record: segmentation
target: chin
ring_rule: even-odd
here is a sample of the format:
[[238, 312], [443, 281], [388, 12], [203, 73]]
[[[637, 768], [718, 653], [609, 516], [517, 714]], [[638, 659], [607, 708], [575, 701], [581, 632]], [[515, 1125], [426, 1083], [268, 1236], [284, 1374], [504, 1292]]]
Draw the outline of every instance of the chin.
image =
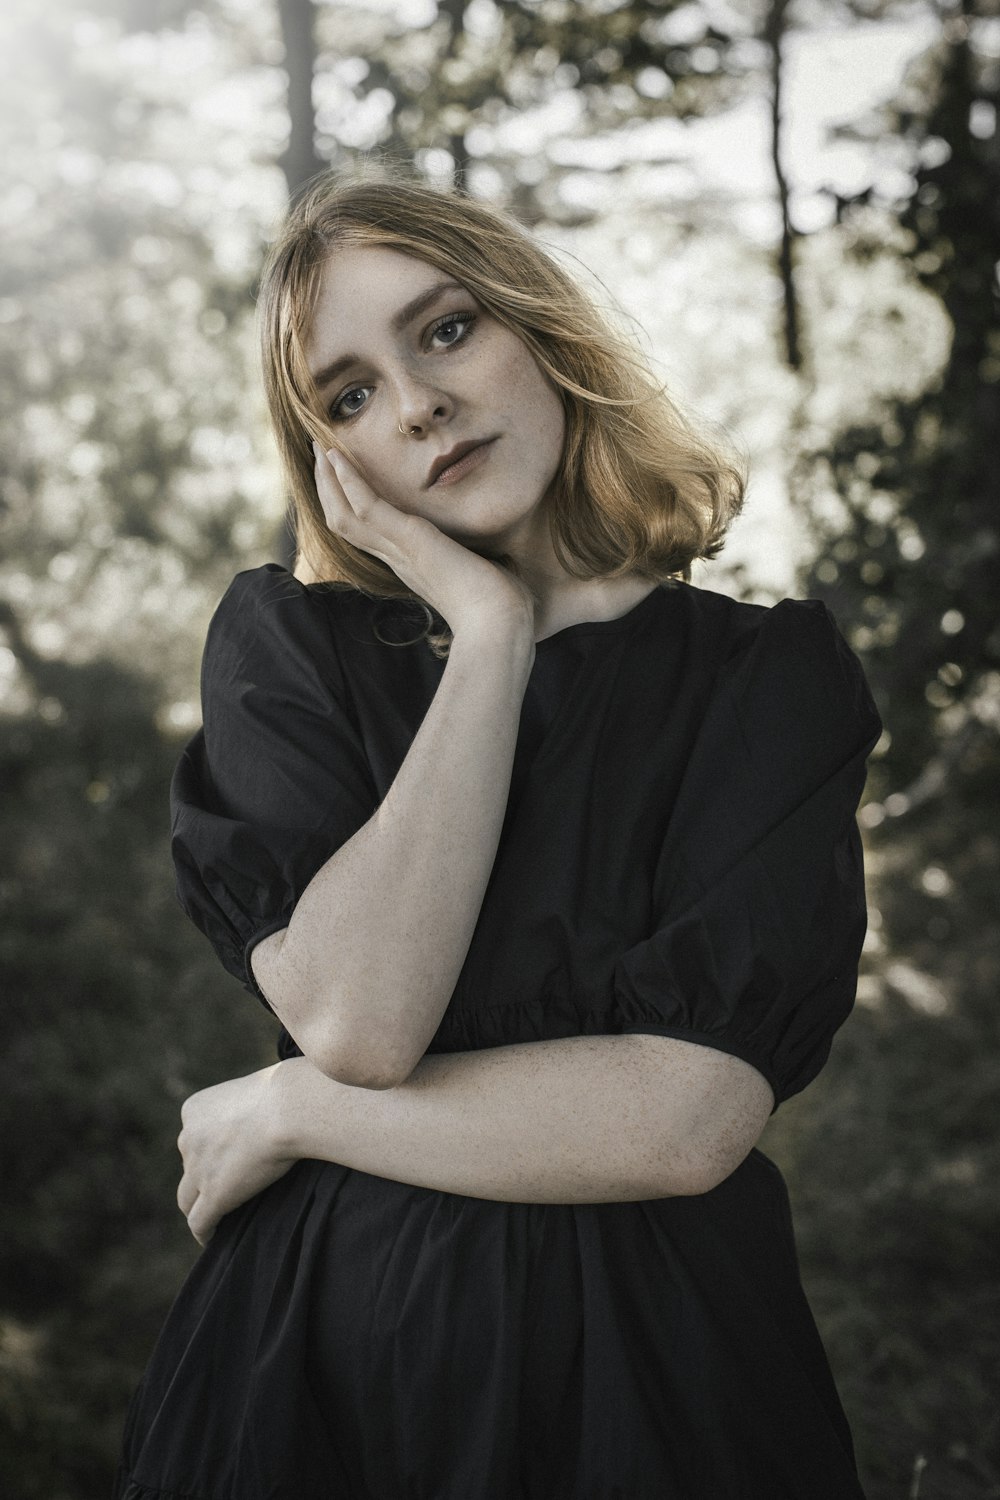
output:
[[480, 534], [471, 534], [454, 525], [435, 523], [441, 531], [472, 553], [490, 560], [499, 560], [502, 546], [500, 539]]
[[472, 551], [482, 553], [502, 548], [509, 534], [510, 527], [485, 526], [480, 528], [472, 528], [453, 515], [439, 519], [430, 517], [435, 525], [447, 535]]
[[530, 542], [539, 524], [538, 505], [526, 510], [522, 503], [512, 504], [508, 496], [490, 500], [484, 495], [478, 506], [476, 494], [470, 494], [455, 505], [454, 509], [441, 516], [423, 514], [446, 535], [477, 554], [497, 560], [512, 550], [523, 550]]

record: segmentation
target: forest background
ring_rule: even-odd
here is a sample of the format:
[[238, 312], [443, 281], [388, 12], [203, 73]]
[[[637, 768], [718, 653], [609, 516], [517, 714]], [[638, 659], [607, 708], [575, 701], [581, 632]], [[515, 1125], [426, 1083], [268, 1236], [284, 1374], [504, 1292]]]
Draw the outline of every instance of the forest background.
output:
[[320, 167], [384, 155], [511, 208], [628, 320], [674, 389], [744, 439], [754, 468], [748, 506], [724, 554], [693, 581], [767, 603], [789, 593], [826, 599], [864, 662], [885, 720], [862, 811], [872, 906], [858, 1004], [821, 1079], [776, 1114], [762, 1143], [790, 1179], [803, 1273], [853, 1425], [870, 1500], [980, 1500], [1000, 1496], [997, 1100], [1000, 1096], [997, 788], [1000, 783], [1000, 398], [999, 10], [994, 0], [581, 0], [46, 0], [7, 0], [0, 23], [0, 215], [5, 241], [0, 300], [0, 683], [2, 1058], [0, 1062], [0, 1490], [10, 1500], [96, 1500], [107, 1495], [126, 1401], [196, 1248], [176, 1207], [178, 1105], [190, 1091], [272, 1060], [273, 1031], [175, 907], [167, 843], [167, 779], [199, 716], [197, 669], [207, 619], [234, 571], [290, 552], [253, 352], [254, 276], [290, 193]]

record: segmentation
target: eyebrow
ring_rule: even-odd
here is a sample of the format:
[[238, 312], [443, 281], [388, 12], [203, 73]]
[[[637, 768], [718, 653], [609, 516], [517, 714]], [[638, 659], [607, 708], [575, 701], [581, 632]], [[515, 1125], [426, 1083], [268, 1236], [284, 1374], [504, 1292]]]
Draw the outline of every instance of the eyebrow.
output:
[[[402, 307], [391, 319], [390, 328], [395, 333], [400, 333], [433, 303], [445, 291], [465, 292], [465, 288], [453, 280], [434, 283]], [[317, 389], [322, 389], [343, 371], [359, 361], [358, 356], [349, 353], [325, 365], [312, 376]]]

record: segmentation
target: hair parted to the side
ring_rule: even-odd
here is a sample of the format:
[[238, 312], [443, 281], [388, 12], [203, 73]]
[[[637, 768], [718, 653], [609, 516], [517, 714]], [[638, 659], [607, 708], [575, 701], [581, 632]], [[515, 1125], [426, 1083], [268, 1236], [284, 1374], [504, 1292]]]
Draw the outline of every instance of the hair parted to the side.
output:
[[650, 579], [689, 578], [692, 560], [716, 556], [744, 499], [746, 462], [731, 446], [680, 411], [628, 338], [614, 329], [584, 291], [513, 219], [490, 205], [424, 184], [397, 172], [368, 173], [363, 176], [327, 173], [314, 181], [293, 206], [264, 264], [258, 293], [258, 322], [266, 397], [292, 499], [298, 554], [316, 580], [349, 585], [377, 598], [416, 598], [384, 562], [345, 542], [326, 527], [315, 485], [312, 439], [329, 449], [337, 439], [307, 365], [304, 346], [325, 260], [340, 244], [381, 246], [408, 254], [456, 277], [491, 315], [521, 338], [564, 402], [566, 432], [561, 465], [548, 499], [554, 551], [566, 570], [579, 578], [636, 574]]

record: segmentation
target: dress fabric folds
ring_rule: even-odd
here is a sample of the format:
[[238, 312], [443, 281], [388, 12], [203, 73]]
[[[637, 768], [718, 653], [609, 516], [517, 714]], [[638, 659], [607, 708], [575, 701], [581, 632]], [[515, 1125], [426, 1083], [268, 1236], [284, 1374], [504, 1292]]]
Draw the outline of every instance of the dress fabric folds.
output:
[[[779, 1169], [756, 1149], [727, 1180], [703, 1196], [592, 1204], [507, 1203], [420, 1188], [329, 1163], [305, 1161], [222, 1221], [177, 1297], [128, 1414], [116, 1500], [857, 1500], [861, 1493], [847, 1424], [799, 1278], [787, 1194]], [[455, 1052], [584, 1034], [656, 1033], [743, 1057], [770, 1082], [777, 1106], [814, 1079], [853, 1003], [866, 915], [856, 808], [881, 724], [859, 664], [822, 602], [786, 599], [769, 608], [678, 582], [661, 584], [619, 619], [573, 625], [540, 642], [525, 695], [501, 841], [464, 966], [429, 1052]], [[229, 971], [266, 1006], [249, 964], [255, 943], [287, 924], [310, 878], [376, 811], [398, 772], [446, 667], [414, 633], [412, 608], [341, 586], [304, 586], [275, 564], [238, 574], [214, 615], [203, 660], [203, 727], [184, 751], [171, 788], [177, 895]], [[282, 1028], [279, 1057], [300, 1050]]]

